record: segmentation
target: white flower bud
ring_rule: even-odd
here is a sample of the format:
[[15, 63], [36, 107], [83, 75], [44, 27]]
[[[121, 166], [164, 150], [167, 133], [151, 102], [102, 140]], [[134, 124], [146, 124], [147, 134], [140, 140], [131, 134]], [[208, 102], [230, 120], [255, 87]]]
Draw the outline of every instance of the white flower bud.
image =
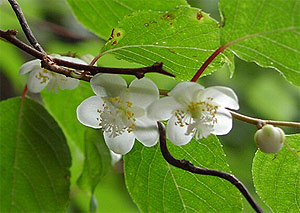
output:
[[257, 145], [262, 152], [269, 153], [276, 153], [281, 150], [282, 147], [285, 140], [285, 134], [282, 129], [281, 129], [272, 125], [265, 125], [255, 133], [254, 138]]

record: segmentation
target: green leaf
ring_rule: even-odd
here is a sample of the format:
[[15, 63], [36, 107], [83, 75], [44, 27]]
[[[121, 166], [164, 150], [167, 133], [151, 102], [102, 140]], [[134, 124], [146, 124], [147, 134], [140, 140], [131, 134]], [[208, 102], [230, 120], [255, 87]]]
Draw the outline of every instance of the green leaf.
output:
[[67, 0], [77, 18], [85, 27], [93, 32], [101, 38], [108, 39], [111, 33], [113, 28], [117, 26], [118, 22], [131, 13], [135, 11], [143, 10], [162, 11], [167, 11], [172, 9], [180, 5], [188, 5], [185, 0], [167, 0], [163, 1], [159, 0], [141, 0], [137, 1], [127, 0], [112, 0], [108, 1], [104, 0]]
[[300, 150], [300, 134], [292, 135], [286, 137], [286, 143], [295, 150], [292, 152], [288, 149], [286, 145], [283, 148], [278, 154], [277, 156], [270, 154], [265, 154], [258, 150], [253, 161], [253, 166], [252, 170], [254, 183], [257, 192], [264, 202], [275, 212], [300, 212], [300, 189], [299, 185], [300, 181], [300, 155], [298, 151]]
[[86, 129], [85, 140], [85, 157], [84, 168], [80, 177], [78, 180], [78, 184], [82, 189], [86, 190], [92, 194], [94, 193], [94, 189], [105, 175], [110, 171], [111, 165], [111, 159], [110, 152], [105, 143], [102, 132], [101, 130], [95, 130], [90, 128]]
[[69, 200], [69, 182], [70, 175], [69, 168], [71, 164], [70, 152], [67, 146], [65, 138], [60, 128], [54, 120], [41, 105], [29, 99], [25, 99], [23, 105], [20, 98], [14, 98], [0, 103], [0, 168], [1, 177], [0, 186], [0, 212], [54, 212], [65, 211]]
[[223, 17], [223, 27], [221, 31], [221, 36], [222, 44], [232, 42], [237, 43], [229, 47], [237, 56], [246, 61], [254, 61], [259, 65], [265, 67], [270, 67], [274, 68], [283, 74], [287, 80], [300, 87], [300, 64], [299, 60], [300, 54], [300, 41], [299, 37], [300, 31], [300, 7], [299, 0], [258, 0], [254, 2], [253, 0], [245, 0], [241, 1], [237, 0], [220, 0], [220, 7]]
[[[146, 65], [151, 65], [157, 62], [164, 62], [164, 68], [176, 75], [179, 80], [190, 80], [204, 61], [220, 46], [219, 31], [219, 24], [207, 14], [196, 8], [184, 7], [180, 7], [165, 13], [146, 11], [136, 12], [120, 21], [118, 28], [115, 28], [111, 38], [102, 49], [102, 54], [112, 53], [122, 59]], [[226, 63], [231, 62], [232, 57], [228, 57], [222, 53], [207, 68], [203, 76], [207, 75], [220, 68]]]
[[67, 139], [68, 144], [70, 148], [73, 161], [71, 169], [71, 184], [75, 183], [79, 177], [82, 171], [84, 159], [85, 147], [85, 130], [89, 128], [80, 123], [77, 119], [76, 112], [77, 106], [85, 99], [93, 95], [94, 95], [90, 87], [89, 83], [83, 82], [81, 81], [78, 87], [74, 90], [67, 90], [59, 91], [58, 93], [48, 92], [44, 90], [41, 94], [46, 108], [55, 119], [58, 123], [62, 129]]
[[[125, 156], [125, 179], [128, 190], [132, 198], [142, 212], [181, 212], [185, 211], [204, 212], [224, 212], [228, 211], [233, 212], [241, 212], [242, 208], [241, 197], [238, 190], [230, 183], [222, 179], [216, 177], [193, 174], [189, 172], [173, 167], [165, 161], [161, 153], [158, 145], [150, 148], [144, 146], [137, 142], [131, 152]], [[187, 145], [180, 147], [169, 144], [169, 149], [173, 156], [179, 159], [183, 158], [190, 161], [195, 165], [204, 168], [218, 169], [223, 171], [230, 172], [221, 145], [216, 136], [211, 136], [200, 141], [193, 140]]]

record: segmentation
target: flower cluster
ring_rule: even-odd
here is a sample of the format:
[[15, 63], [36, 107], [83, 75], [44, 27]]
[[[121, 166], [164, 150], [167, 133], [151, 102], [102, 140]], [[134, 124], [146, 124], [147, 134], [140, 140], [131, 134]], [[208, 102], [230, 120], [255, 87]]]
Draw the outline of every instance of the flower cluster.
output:
[[[20, 69], [20, 75], [26, 74], [30, 74], [28, 75], [27, 86], [29, 91], [33, 93], [37, 93], [41, 92], [48, 84], [48, 91], [52, 90], [55, 92], [57, 92], [59, 88], [63, 90], [67, 89], [71, 90], [76, 88], [79, 84], [79, 80], [77, 79], [67, 77], [61, 74], [59, 74], [49, 71], [46, 69], [41, 68], [41, 60], [37, 59], [30, 61], [22, 65]], [[58, 56], [57, 58], [68, 61], [81, 64], [85, 64], [86, 66], [86, 62], [77, 58], [68, 57], [64, 56]]]
[[[102, 129], [105, 141], [107, 145], [114, 153], [125, 154], [131, 150], [136, 139], [147, 147], [153, 146], [157, 143], [159, 136], [157, 125], [157, 121], [161, 121], [168, 120], [167, 125], [167, 136], [171, 142], [177, 145], [184, 145], [190, 142], [194, 136], [197, 140], [212, 134], [219, 135], [227, 134], [232, 129], [232, 118], [230, 113], [226, 108], [237, 110], [239, 108], [237, 96], [232, 89], [225, 87], [218, 86], [205, 88], [197, 83], [193, 82], [181, 82], [170, 91], [167, 97], [159, 99], [159, 91], [156, 85], [149, 79], [145, 78], [133, 80], [129, 86], [121, 76], [112, 74], [97, 74], [91, 79], [90, 83], [95, 95], [83, 101], [77, 108], [77, 118], [84, 125], [98, 129]], [[56, 91], [59, 89], [73, 89], [78, 86], [79, 80], [51, 72], [40, 67], [40, 60], [35, 60], [25, 63], [20, 70], [20, 74], [24, 74], [29, 73], [27, 85], [30, 92], [38, 93], [48, 85], [48, 89]], [[85, 62], [76, 58], [58, 56], [58, 58], [69, 61], [81, 64], [86, 64]]]
[[159, 99], [159, 91], [157, 87], [151, 80], [146, 78], [140, 79], [135, 79], [128, 87], [124, 79], [118, 75], [106, 74], [99, 74], [91, 79], [91, 87], [96, 95], [85, 100], [77, 107], [77, 116], [79, 121], [83, 124], [90, 127], [102, 129], [107, 146], [115, 153], [124, 154], [128, 153], [132, 148], [136, 139], [144, 145], [148, 147], [152, 146], [156, 144], [159, 136], [157, 128], [157, 121], [168, 120], [167, 129], [167, 135], [170, 141], [177, 145], [183, 145], [188, 143], [194, 136], [198, 139], [209, 136], [210, 134], [221, 135], [227, 134], [232, 129], [232, 116], [226, 108], [235, 109], [239, 108], [237, 96], [230, 88], [224, 87], [213, 87], [205, 88], [194, 82], [180, 82], [173, 90], [169, 92], [167, 97]]

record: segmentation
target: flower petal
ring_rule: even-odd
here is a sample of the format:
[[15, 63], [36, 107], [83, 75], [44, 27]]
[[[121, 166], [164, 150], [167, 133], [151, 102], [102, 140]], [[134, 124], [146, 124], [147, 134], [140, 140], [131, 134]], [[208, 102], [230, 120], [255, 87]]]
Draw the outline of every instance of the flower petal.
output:
[[124, 155], [128, 153], [132, 148], [134, 144], [135, 138], [134, 134], [133, 133], [123, 132], [120, 136], [114, 137], [109, 136], [112, 134], [105, 132], [103, 134], [106, 143], [110, 150], [111, 149], [115, 153]]
[[111, 160], [111, 165], [113, 166], [118, 162], [121, 160], [122, 156], [121, 154], [118, 154], [110, 150]]
[[234, 91], [231, 88], [219, 86], [212, 86], [214, 87], [209, 87], [205, 89], [203, 93], [201, 95], [201, 99], [205, 99], [208, 97], [212, 97], [214, 102], [225, 108], [225, 107], [236, 110], [239, 109], [238, 98]]
[[49, 72], [51, 71], [48, 71], [39, 67], [29, 73], [27, 84], [29, 92], [38, 93], [42, 91], [53, 77], [52, 73]]
[[134, 131], [135, 136], [137, 139], [139, 141], [144, 145], [148, 147], [150, 147], [156, 144], [158, 140], [159, 136], [157, 125], [156, 121], [151, 120], [144, 116], [143, 118], [136, 121], [135, 126], [136, 124]]
[[165, 120], [169, 119], [172, 115], [173, 112], [177, 109], [181, 109], [182, 107], [182, 105], [176, 101], [173, 97], [164, 97], [152, 103], [147, 109], [148, 117], [154, 120]]
[[54, 76], [56, 77], [56, 83], [57, 85], [55, 86], [59, 87], [63, 90], [67, 89], [71, 90], [75, 89], [78, 85], [79, 84], [79, 80], [77, 79], [72, 78], [64, 76], [65, 75], [57, 74], [55, 72]]
[[170, 141], [174, 144], [178, 146], [184, 145], [188, 143], [189, 143], [193, 136], [193, 134], [186, 135], [187, 129], [188, 126], [186, 126], [180, 127], [179, 125], [175, 125], [175, 123], [177, 120], [176, 116], [172, 116], [168, 122], [167, 129], [167, 136]]
[[134, 103], [134, 105], [136, 105], [145, 108], [149, 105], [154, 101], [159, 99], [159, 91], [155, 83], [151, 80], [147, 78], [143, 78], [141, 79], [136, 79], [132, 81], [129, 87], [130, 97], [130, 101]]
[[91, 86], [95, 94], [96, 94], [102, 97], [107, 96], [111, 97], [115, 97], [120, 96], [120, 94], [127, 86], [126, 82], [121, 76], [112, 74], [100, 74], [102, 73], [95, 75], [91, 80]]
[[189, 105], [188, 104], [192, 101], [193, 101], [195, 93], [204, 89], [204, 87], [199, 84], [195, 82], [189, 82], [183, 81], [185, 82], [181, 82], [174, 87], [168, 94], [169, 96], [173, 96], [178, 102]]
[[218, 109], [216, 116], [217, 122], [214, 126], [214, 131], [213, 129], [212, 134], [219, 135], [224, 135], [228, 133], [229, 133], [232, 128], [232, 117], [229, 111], [222, 107]]
[[92, 96], [83, 101], [77, 108], [77, 119], [83, 124], [89, 127], [96, 128], [100, 128], [98, 119], [96, 118], [99, 118], [99, 113], [97, 110], [101, 109], [102, 111], [104, 102], [101, 97], [97, 96]]
[[86, 65], [88, 64], [84, 61], [80, 59], [71, 57], [64, 56], [61, 56], [57, 57], [57, 58], [68, 61], [80, 64]]
[[41, 69], [42, 71], [41, 64], [41, 60], [37, 59], [33, 60], [32, 60], [25, 63], [20, 67], [20, 71], [19, 74], [21, 75], [25, 74], [34, 70]]

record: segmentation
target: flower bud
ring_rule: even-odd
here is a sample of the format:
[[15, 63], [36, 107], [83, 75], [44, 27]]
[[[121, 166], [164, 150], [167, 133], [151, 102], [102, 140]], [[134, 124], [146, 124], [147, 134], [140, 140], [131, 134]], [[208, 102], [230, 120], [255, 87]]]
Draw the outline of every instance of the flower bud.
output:
[[285, 140], [285, 134], [281, 128], [275, 127], [272, 125], [265, 125], [255, 133], [254, 138], [255, 141], [257, 145], [262, 152], [269, 153], [276, 153], [281, 150], [282, 147]]

